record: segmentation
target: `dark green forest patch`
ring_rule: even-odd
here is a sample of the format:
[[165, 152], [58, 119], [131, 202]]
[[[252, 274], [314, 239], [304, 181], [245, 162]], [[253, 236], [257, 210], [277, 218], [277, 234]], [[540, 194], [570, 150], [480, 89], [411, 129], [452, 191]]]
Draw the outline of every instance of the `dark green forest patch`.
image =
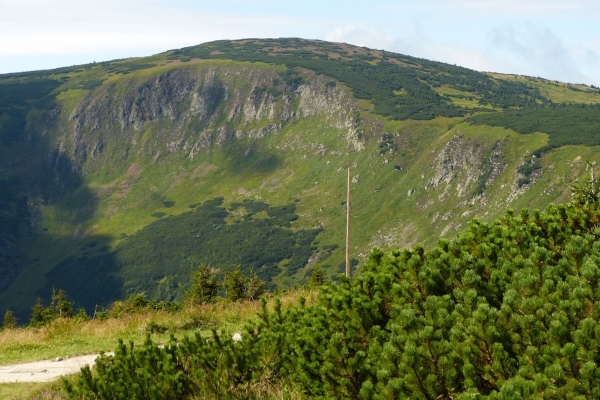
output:
[[[203, 263], [219, 269], [221, 275], [239, 265], [242, 272], [248, 274], [252, 270], [272, 288], [272, 278], [281, 273], [292, 275], [302, 268], [316, 249], [313, 242], [321, 229], [291, 229], [291, 223], [298, 218], [294, 203], [278, 206], [250, 200], [231, 204], [228, 211], [223, 207], [223, 198], [216, 198], [198, 205], [192, 210], [181, 215], [164, 217], [147, 226], [135, 234], [127, 237], [111, 252], [100, 252], [81, 254], [67, 258], [55, 266], [47, 275], [47, 285], [38, 292], [44, 296], [54, 287], [66, 290], [78, 305], [91, 309], [97, 304], [107, 304], [130, 294], [145, 292], [148, 298], [155, 300], [172, 300], [178, 298], [188, 286], [191, 272]], [[254, 213], [266, 211], [267, 217], [253, 218]], [[103, 242], [97, 240], [96, 248], [103, 248]]]
[[7, 147], [16, 143], [23, 139], [26, 122], [26, 117], [28, 109], [13, 107], [15, 108], [9, 108], [5, 110], [0, 109], [0, 146]]
[[600, 106], [581, 104], [571, 105], [562, 104], [546, 107], [541, 107], [513, 110], [507, 110], [501, 113], [487, 113], [474, 116], [468, 119], [471, 124], [480, 125], [498, 126], [510, 129], [522, 134], [528, 134], [536, 132], [541, 132], [549, 134], [549, 141], [546, 146], [535, 151], [534, 154], [539, 155], [552, 149], [567, 145], [582, 145], [591, 146], [600, 145]]

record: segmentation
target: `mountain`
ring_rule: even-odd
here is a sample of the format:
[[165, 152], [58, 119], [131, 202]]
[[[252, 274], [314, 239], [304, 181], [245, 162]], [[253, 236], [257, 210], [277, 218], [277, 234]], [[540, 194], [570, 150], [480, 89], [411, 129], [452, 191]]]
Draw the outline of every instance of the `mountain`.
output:
[[431, 246], [441, 237], [453, 237], [472, 219], [491, 220], [511, 208], [543, 208], [550, 203], [568, 201], [572, 182], [587, 176], [586, 167], [600, 158], [600, 89], [523, 76], [486, 73], [388, 52], [343, 44], [301, 39], [252, 39], [213, 42], [145, 57], [0, 76], [0, 309], [11, 308], [25, 319], [37, 296], [47, 299], [53, 288], [63, 288], [72, 299], [89, 310], [134, 293], [145, 292], [151, 299], [177, 299], [189, 284], [190, 272], [203, 262], [226, 272], [238, 264], [244, 273], [255, 273], [275, 288], [303, 282], [317, 263], [331, 275], [343, 271], [346, 170], [352, 171], [352, 255], [356, 266], [374, 247], [393, 248], [419, 243]]

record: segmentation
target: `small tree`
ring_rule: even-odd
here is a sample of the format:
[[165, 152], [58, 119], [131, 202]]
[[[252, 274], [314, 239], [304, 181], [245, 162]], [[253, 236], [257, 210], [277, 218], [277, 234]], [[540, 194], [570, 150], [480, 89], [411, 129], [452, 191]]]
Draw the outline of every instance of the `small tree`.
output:
[[312, 287], [317, 287], [321, 286], [327, 282], [327, 277], [324, 272], [320, 265], [316, 265], [313, 269], [313, 271], [309, 281], [309, 286]]
[[128, 298], [124, 300], [119, 300], [112, 303], [110, 307], [109, 314], [110, 316], [118, 318], [122, 316], [132, 314], [139, 313], [148, 309], [150, 302], [146, 297], [145, 293], [133, 293], [135, 294], [130, 294]]
[[595, 177], [595, 176], [592, 164], [588, 162], [585, 169], [590, 171], [590, 178], [581, 182], [575, 181], [571, 187], [572, 195], [572, 202], [579, 205], [598, 205], [600, 198], [600, 183]]
[[52, 294], [50, 307], [50, 312], [54, 314], [54, 317], [70, 318], [75, 315], [73, 308], [74, 302], [68, 300], [66, 293], [63, 289], [53, 289]]
[[238, 301], [246, 299], [246, 277], [242, 274], [240, 270], [240, 266], [239, 265], [234, 268], [234, 270], [225, 274], [224, 283], [226, 290], [226, 298], [231, 301]]
[[48, 307], [44, 307], [40, 298], [38, 297], [35, 304], [32, 308], [32, 314], [30, 318], [30, 326], [36, 327], [40, 327], [59, 317], [66, 318], [72, 318], [75, 314], [73, 310], [73, 302], [68, 300], [65, 290], [59, 289], [53, 289], [50, 304]]
[[46, 310], [41, 301], [41, 297], [38, 297], [35, 304], [32, 308], [32, 313], [30, 318], [29, 325], [33, 327], [40, 327], [44, 325], [49, 321], [48, 316]]
[[2, 328], [5, 329], [12, 329], [16, 328], [17, 324], [17, 319], [14, 315], [12, 311], [9, 309], [8, 311], [7, 309], [4, 315]]
[[226, 298], [231, 301], [235, 301], [248, 300], [252, 301], [256, 300], [264, 293], [266, 284], [264, 281], [259, 278], [257, 274], [252, 271], [250, 273], [250, 277], [246, 277], [240, 270], [240, 266], [237, 265], [232, 272], [225, 274], [224, 284], [226, 289]]
[[246, 283], [246, 299], [251, 301], [258, 300], [265, 290], [265, 285], [266, 285], [265, 281], [261, 280], [255, 272], [251, 270], [251, 274]]
[[221, 285], [216, 280], [216, 276], [217, 270], [205, 264], [201, 264], [196, 271], [193, 272], [192, 279], [192, 284], [187, 293], [187, 297], [190, 302], [197, 304], [205, 304], [213, 301]]

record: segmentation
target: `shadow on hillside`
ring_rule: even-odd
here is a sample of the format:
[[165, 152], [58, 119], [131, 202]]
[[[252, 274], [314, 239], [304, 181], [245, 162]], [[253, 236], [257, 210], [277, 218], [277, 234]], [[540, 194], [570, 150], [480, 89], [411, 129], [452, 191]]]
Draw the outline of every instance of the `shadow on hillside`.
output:
[[[117, 264], [109, 257], [103, 257], [103, 263], [91, 262], [92, 255], [107, 250], [108, 238], [78, 231], [96, 214], [99, 202], [96, 195], [85, 185], [80, 166], [86, 161], [85, 149], [75, 152], [77, 159], [54, 143], [49, 132], [60, 132], [60, 105], [53, 101], [54, 96], [45, 92], [41, 94], [30, 94], [34, 99], [42, 94], [49, 99], [42, 109], [27, 99], [0, 109], [0, 118], [6, 114], [13, 123], [0, 124], [0, 223], [0, 313], [10, 308], [23, 324], [27, 322], [37, 294], [47, 304], [53, 288], [66, 290], [68, 297], [76, 302], [76, 307], [84, 305], [89, 311], [97, 302], [102, 302], [113, 297], [120, 287], [120, 282], [111, 276]], [[64, 232], [54, 231], [55, 227], [43, 218], [41, 211], [42, 207], [55, 214], [55, 218], [69, 224], [74, 230], [67, 238]], [[72, 259], [86, 260], [90, 258], [83, 268], [73, 268]], [[57, 256], [61, 261], [46, 272]], [[25, 124], [24, 116], [32, 115]]]
[[84, 307], [88, 313], [93, 313], [95, 306], [106, 307], [114, 301], [122, 298], [122, 291], [123, 285], [122, 280], [118, 276], [119, 265], [114, 254], [109, 251], [110, 238], [103, 236], [89, 236], [85, 241], [81, 240], [81, 246], [72, 254], [66, 257], [52, 267], [50, 271], [45, 274], [45, 284], [36, 292], [46, 305], [50, 298], [53, 289], [64, 289], [69, 299], [75, 302], [75, 308]]
[[266, 174], [276, 170], [283, 164], [283, 158], [274, 152], [265, 148], [255, 143], [247, 144], [243, 144], [239, 142], [232, 142], [225, 151], [229, 161], [228, 170], [233, 173], [237, 174], [242, 172], [246, 172]]

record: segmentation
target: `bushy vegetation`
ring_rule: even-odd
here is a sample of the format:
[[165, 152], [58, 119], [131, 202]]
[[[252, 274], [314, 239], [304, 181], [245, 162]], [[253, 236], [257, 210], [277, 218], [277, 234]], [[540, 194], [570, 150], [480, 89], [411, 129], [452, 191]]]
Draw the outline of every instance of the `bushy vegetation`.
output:
[[[48, 284], [38, 294], [43, 297], [54, 287], [64, 288], [76, 302], [90, 311], [97, 305], [106, 305], [135, 293], [146, 293], [149, 299], [170, 301], [180, 299], [189, 285], [189, 278], [192, 270], [202, 263], [218, 268], [220, 278], [239, 265], [242, 274], [249, 276], [254, 272], [257, 278], [267, 283], [267, 288], [273, 288], [272, 278], [282, 272], [280, 265], [284, 260], [283, 273], [292, 275], [302, 268], [316, 248], [312, 243], [321, 229], [291, 229], [291, 223], [298, 218], [294, 203], [281, 206], [270, 206], [265, 203], [248, 200], [232, 204], [229, 211], [222, 206], [223, 198], [216, 198], [196, 206], [192, 211], [175, 216], [164, 217], [149, 225], [134, 235], [129, 236], [112, 252], [101, 252], [91, 256], [85, 255], [67, 258], [54, 267], [47, 275]], [[255, 214], [263, 210], [267, 217], [253, 218]]]
[[[336, 79], [351, 88], [356, 98], [371, 100], [375, 106], [374, 113], [400, 120], [409, 119], [426, 120], [441, 116], [452, 117], [463, 116], [470, 111], [454, 105], [449, 98], [440, 95], [433, 89], [445, 85], [455, 89], [471, 93], [483, 105], [489, 104], [495, 107], [524, 107], [549, 102], [537, 89], [519, 82], [497, 81], [486, 75], [469, 69], [382, 51], [379, 56], [369, 51], [362, 53], [334, 43], [296, 39], [264, 39], [240, 41], [216, 41], [171, 52], [171, 58], [197, 58], [208, 59], [215, 58], [283, 64], [290, 69], [298, 67], [305, 68]], [[288, 84], [297, 85], [301, 83], [301, 77], [296, 75], [296, 80], [284, 79]], [[339, 57], [330, 57], [334, 53]]]
[[131, 295], [124, 300], [118, 300], [112, 303], [109, 309], [101, 312], [101, 317], [104, 318], [112, 317], [119, 318], [128, 315], [149, 311], [148, 310], [174, 312], [179, 311], [182, 307], [181, 303], [149, 300], [144, 293], [137, 293]]
[[192, 276], [192, 284], [187, 293], [186, 294], [187, 299], [193, 303], [202, 304], [211, 303], [216, 297], [221, 285], [217, 280], [216, 274], [216, 270], [205, 264], [201, 264], [196, 271], [193, 271]]
[[[505, 216], [489, 224], [474, 219], [466, 232], [452, 241], [441, 240], [437, 247], [428, 251], [420, 246], [384, 253], [376, 249], [355, 279], [340, 278], [339, 284], [323, 286], [316, 303], [307, 306], [301, 298], [299, 306], [284, 310], [276, 303], [274, 311], [268, 311], [264, 302], [259, 320], [247, 324], [240, 342], [214, 330], [211, 338], [184, 338], [178, 348], [172, 345], [160, 350], [147, 341], [142, 349], [121, 350], [114, 358], [102, 358], [95, 374], [87, 371], [69, 389], [73, 398], [96, 398], [108, 392], [108, 386], [129, 390], [159, 373], [155, 365], [170, 369], [169, 376], [161, 376], [156, 385], [169, 381], [168, 389], [206, 398], [259, 398], [267, 387], [291, 388], [309, 398], [387, 399], [392, 398], [439, 399], [466, 398], [596, 398], [600, 396], [600, 325], [600, 212], [596, 201], [551, 206], [543, 212], [522, 210], [518, 215], [509, 210]], [[127, 376], [128, 382], [114, 383], [117, 376]], [[133, 363], [126, 360], [138, 357], [141, 361]]]
[[[45, 325], [58, 318], [70, 318], [75, 316], [73, 305], [74, 303], [68, 299], [65, 291], [61, 289], [53, 289], [50, 303], [47, 307], [42, 304], [42, 300], [38, 297], [36, 303], [32, 308], [32, 314], [29, 323], [30, 326], [38, 328]], [[82, 314], [86, 319], [87, 317], [84, 310]]]
[[600, 145], [600, 105], [574, 104], [553, 104], [552, 106], [536, 107], [514, 110], [505, 110], [504, 112], [479, 114], [468, 119], [469, 122], [475, 125], [481, 125], [498, 126], [510, 129], [522, 134], [528, 134], [536, 132], [548, 133], [549, 139], [548, 144], [544, 147], [536, 150], [534, 154], [539, 155], [552, 149], [566, 145], [578, 145], [595, 146]]
[[18, 320], [17, 319], [14, 315], [11, 309], [4, 312], [3, 320], [2, 329], [12, 329], [16, 328]]
[[4, 110], [0, 109], [0, 145], [7, 147], [23, 140], [26, 123], [26, 116], [29, 109], [16, 107], [14, 108], [8, 108]]
[[[183, 301], [178, 302], [168, 301], [157, 301], [148, 299], [145, 293], [137, 293], [129, 295], [126, 299], [114, 301], [108, 308], [96, 306], [91, 317], [100, 319], [119, 318], [152, 311], [162, 311], [172, 313], [181, 311], [184, 305], [191, 306], [205, 305], [217, 301], [241, 302], [246, 301], [257, 301], [265, 292], [265, 283], [252, 270], [248, 276], [243, 274], [238, 265], [231, 271], [225, 274], [222, 282], [217, 281], [217, 271], [203, 263], [192, 273], [190, 286], [186, 292]], [[45, 307], [39, 296], [31, 311], [29, 322], [30, 327], [39, 328], [49, 324], [59, 318], [67, 319], [74, 318], [85, 320], [91, 318], [82, 307], [75, 313], [74, 308], [75, 302], [68, 299], [66, 291], [62, 289], [53, 289], [49, 305]], [[11, 310], [6, 310], [2, 328], [12, 329], [16, 327], [18, 321]], [[218, 296], [221, 286], [225, 289], [223, 296]], [[156, 328], [160, 330], [161, 326], [149, 327], [151, 331]]]
[[117, 399], [178, 399], [189, 393], [189, 378], [181, 369], [176, 357], [177, 348], [176, 343], [170, 343], [162, 349], [155, 346], [149, 338], [142, 348], [134, 350], [132, 342], [130, 349], [120, 340], [114, 357], [105, 356], [96, 362], [96, 372], [97, 376], [93, 376], [88, 366], [82, 368], [82, 376], [75, 387], [71, 386], [69, 381], [65, 381], [67, 390], [73, 398], [87, 397], [92, 393], [98, 393], [99, 397], [94, 398]]

